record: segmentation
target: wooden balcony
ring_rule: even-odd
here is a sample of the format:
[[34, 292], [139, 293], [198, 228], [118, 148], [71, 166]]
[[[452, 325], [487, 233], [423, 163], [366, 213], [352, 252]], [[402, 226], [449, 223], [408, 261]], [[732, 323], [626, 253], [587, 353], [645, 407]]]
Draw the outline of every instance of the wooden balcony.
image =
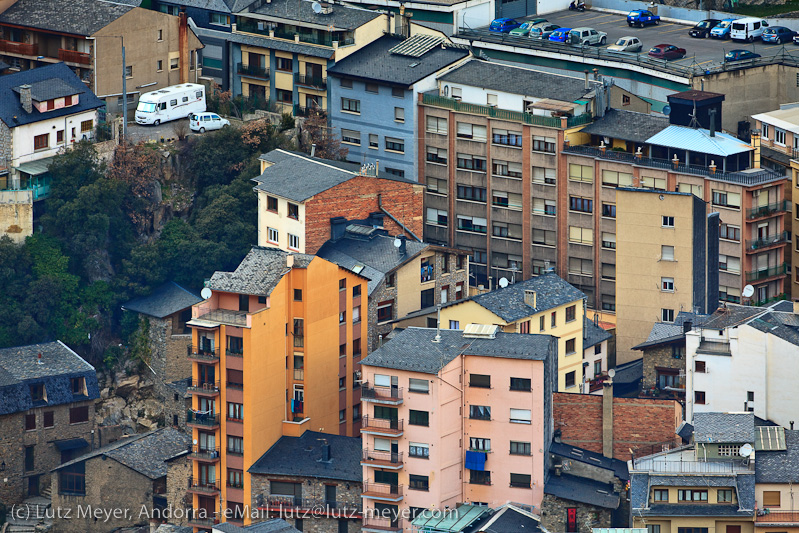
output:
[[61, 61], [68, 62], [77, 63], [87, 65], [91, 65], [91, 58], [90, 54], [76, 51], [72, 50], [60, 49], [58, 51], [58, 57]]
[[0, 52], [6, 52], [21, 55], [34, 56], [38, 56], [38, 44], [28, 44], [19, 42], [4, 40], [0, 40]]

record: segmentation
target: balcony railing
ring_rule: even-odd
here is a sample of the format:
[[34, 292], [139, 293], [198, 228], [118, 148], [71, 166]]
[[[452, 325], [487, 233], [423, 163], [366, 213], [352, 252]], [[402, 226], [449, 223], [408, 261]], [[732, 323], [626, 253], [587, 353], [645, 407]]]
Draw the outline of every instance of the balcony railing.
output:
[[220, 484], [218, 480], [214, 481], [199, 479], [192, 476], [188, 481], [188, 489], [193, 492], [198, 492], [212, 494], [220, 492]]
[[304, 369], [300, 369], [294, 368], [296, 369], [293, 369], [294, 380], [297, 381], [303, 381], [304, 379]]
[[787, 212], [790, 208], [789, 202], [786, 200], [762, 206], [751, 208], [747, 210], [747, 219], [755, 219], [769, 216], [778, 213]]
[[369, 401], [382, 402], [394, 404], [398, 404], [402, 402], [403, 395], [402, 388], [394, 387], [374, 386], [367, 382], [361, 385], [361, 399]]
[[220, 419], [218, 414], [210, 414], [198, 413], [189, 409], [187, 412], [187, 424], [201, 426], [210, 428], [219, 426]]
[[213, 382], [209, 381], [203, 381], [193, 380], [188, 387], [188, 391], [192, 393], [212, 395], [218, 394], [220, 390], [220, 381]]
[[709, 461], [683, 460], [664, 461], [662, 460], [656, 461], [650, 458], [643, 458], [635, 461], [634, 470], [639, 471], [647, 471], [655, 473], [699, 473], [732, 474], [738, 472], [744, 472], [753, 470], [755, 464], [751, 463], [748, 465], [744, 464], [743, 460]]
[[203, 509], [190, 509], [191, 514], [190, 514], [187, 521], [189, 525], [203, 527], [210, 527], [219, 524], [219, 520], [211, 517], [214, 515], [213, 511], [207, 511]]
[[365, 462], [374, 462], [385, 463], [393, 465], [399, 465], [403, 464], [403, 452], [396, 452], [377, 450], [363, 450], [362, 455], [362, 460]]
[[230, 389], [239, 390], [243, 390], [243, 387], [244, 389], [243, 383], [228, 381], [226, 383], [226, 387]]
[[208, 349], [203, 347], [193, 346], [187, 346], [188, 356], [191, 360], [192, 359], [210, 362], [215, 362], [219, 360], [219, 349]]
[[294, 80], [296, 84], [318, 89], [323, 90], [327, 88], [327, 77], [320, 77], [304, 75], [295, 72], [294, 76]]
[[345, 510], [349, 512], [362, 512], [362, 506], [361, 502], [347, 502], [321, 499], [297, 497], [289, 495], [267, 495], [264, 499], [264, 506], [274, 509], [293, 510], [291, 509], [311, 510], [316, 514], [325, 514], [332, 511], [339, 510]]
[[379, 498], [382, 497], [393, 499], [398, 499], [403, 497], [403, 486], [401, 485], [371, 482], [363, 482], [363, 496], [368, 497], [370, 496]]
[[404, 420], [390, 419], [383, 419], [366, 416], [362, 417], [362, 423], [361, 428], [364, 430], [384, 431], [393, 434], [397, 433], [401, 434], [403, 431]]
[[757, 281], [773, 277], [786, 275], [790, 272], [787, 263], [783, 263], [782, 265], [759, 270], [746, 272], [746, 278], [747, 282]]
[[219, 460], [220, 456], [220, 447], [212, 448], [207, 448], [199, 446], [193, 446], [190, 454], [190, 458], [202, 461], [215, 461]]
[[58, 51], [58, 57], [61, 61], [77, 63], [84, 64], [88, 65], [91, 64], [91, 55], [87, 53], [72, 50], [60, 49]]
[[404, 521], [400, 520], [393, 520], [389, 518], [367, 517], [363, 517], [362, 529], [366, 531], [375, 531], [398, 532], [404, 531]]
[[756, 522], [777, 523], [799, 523], [799, 511], [787, 511], [764, 509], [758, 511], [756, 515]]
[[0, 40], [0, 52], [8, 52], [23, 55], [38, 56], [38, 44], [28, 44], [19, 42], [4, 40]]
[[253, 77], [264, 79], [270, 79], [270, 70], [264, 67], [249, 65], [245, 63], [237, 63], [237, 70], [238, 74]]
[[791, 237], [790, 232], [784, 231], [775, 235], [757, 239], [746, 240], [746, 247], [748, 251], [756, 250], [779, 244], [783, 244], [789, 242]]

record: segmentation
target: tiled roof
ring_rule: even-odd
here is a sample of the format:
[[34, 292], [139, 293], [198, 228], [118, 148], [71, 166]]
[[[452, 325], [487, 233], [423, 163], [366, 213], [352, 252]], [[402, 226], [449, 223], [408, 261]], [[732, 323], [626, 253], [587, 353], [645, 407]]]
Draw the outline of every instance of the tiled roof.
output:
[[591, 320], [587, 318], [584, 318], [584, 323], [583, 336], [584, 334], [583, 350], [587, 349], [612, 338], [612, 334], [597, 325]]
[[18, 0], [0, 14], [0, 23], [9, 24], [82, 36], [90, 36], [133, 9], [133, 6], [101, 0]]
[[[0, 119], [10, 128], [33, 123], [67, 116], [99, 108], [104, 105], [86, 86], [65, 63], [56, 63], [6, 75], [0, 77]], [[71, 94], [79, 94], [79, 103], [75, 105], [47, 111], [41, 113], [34, 107], [30, 114], [21, 107], [19, 95], [17, 91], [18, 87], [27, 84], [36, 87], [40, 95], [63, 93], [66, 86], [73, 88]], [[11, 9], [28, 0], [20, 0], [17, 4], [13, 4]]]
[[799, 483], [799, 430], [785, 430], [785, 437], [786, 449], [779, 451], [760, 451], [756, 452], [755, 471], [756, 483]]
[[544, 485], [544, 493], [558, 498], [610, 509], [617, 509], [620, 502], [619, 494], [615, 493], [612, 485], [586, 478], [563, 474], [559, 476], [551, 475]]
[[122, 305], [123, 309], [159, 318], [163, 318], [172, 314], [190, 307], [195, 304], [204, 300], [201, 297], [187, 290], [174, 282], [167, 282], [154, 290], [150, 295], [134, 299]]
[[215, 272], [207, 284], [208, 288], [218, 291], [261, 296], [268, 296], [288, 271], [286, 256], [294, 255], [294, 268], [305, 268], [315, 256], [304, 254], [293, 254], [276, 248], [255, 246], [238, 266], [234, 272]]
[[[252, 474], [277, 475], [299, 477], [331, 479], [362, 483], [362, 468], [360, 464], [362, 447], [360, 438], [343, 436], [312, 431], [306, 431], [299, 437], [283, 436], [247, 470]], [[331, 461], [323, 461], [323, 440], [331, 446]]]
[[623, 110], [611, 109], [606, 111], [604, 116], [595, 118], [593, 122], [582, 129], [581, 132], [602, 137], [607, 137], [640, 143], [644, 143], [649, 138], [669, 126], [669, 118], [643, 113]]
[[525, 68], [490, 62], [483, 60], [474, 59], [440, 77], [443, 82], [459, 84], [467, 86], [471, 86], [541, 99], [548, 98], [560, 101], [573, 102], [582, 99], [597, 86], [597, 82], [591, 81], [591, 88], [586, 91], [584, 79]]
[[704, 504], [648, 504], [650, 487], [666, 484], [673, 486], [708, 486], [709, 480], [717, 476], [703, 475], [682, 475], [660, 476], [635, 473], [632, 477], [630, 491], [630, 505], [635, 516], [718, 516], [751, 517], [754, 511], [755, 503], [755, 474], [739, 474], [731, 481], [732, 476], [718, 476], [725, 479], [724, 483], [733, 483], [730, 485], [711, 485], [715, 486], [732, 486], [736, 488], [738, 505]]
[[552, 442], [549, 449], [549, 453], [571, 460], [580, 462], [611, 471], [620, 479], [625, 480], [629, 479], [628, 467], [626, 462], [617, 459], [605, 457], [604, 455], [568, 444], [560, 442]]
[[[278, 149], [262, 155], [259, 159], [274, 163], [259, 176], [253, 179], [257, 184], [255, 188], [293, 201], [302, 202], [313, 196], [347, 181], [353, 178], [359, 173], [361, 166], [353, 163], [327, 160], [310, 156], [306, 154]], [[378, 177], [373, 179], [385, 179], [407, 183], [416, 183], [408, 179], [403, 178], [384, 172], [380, 172]]]
[[327, 70], [328, 75], [336, 77], [349, 77], [370, 80], [408, 87], [420, 80], [468, 56], [470, 51], [466, 48], [454, 45], [436, 46], [420, 57], [414, 57], [393, 53], [389, 50], [404, 40], [400, 36], [386, 35], [340, 61]]
[[[158, 5], [168, 5], [192, 7], [209, 11], [212, 11], [220, 13], [231, 13], [231, 11], [229, 3], [222, 0], [159, 0]], [[253, 2], [253, 0], [249, 0], [249, 4]]]
[[754, 444], [755, 440], [754, 417], [753, 413], [737, 413], [701, 412], [694, 414], [693, 424], [694, 428], [694, 442], [699, 443], [747, 443]]
[[267, 36], [259, 36], [248, 34], [224, 32], [196, 26], [190, 18], [189, 23], [193, 31], [201, 41], [205, 38], [220, 39], [229, 42], [266, 48], [284, 52], [295, 53], [326, 59], [331, 59], [335, 52], [330, 48], [323, 47], [306, 44], [280, 39], [274, 39]]
[[[47, 343], [0, 349], [0, 415], [28, 410], [34, 406], [30, 391], [29, 384], [44, 384], [47, 397], [47, 405], [51, 406], [99, 398], [99, 391], [95, 369], [77, 354], [60, 341]], [[73, 396], [70, 379], [84, 377], [86, 396]]]
[[440, 342], [433, 342], [438, 332], [433, 328], [408, 327], [400, 332], [364, 359], [361, 364], [378, 367], [412, 371], [430, 374], [436, 374], [450, 362], [461, 354], [467, 355], [544, 361], [551, 354], [555, 359], [557, 348], [550, 335], [506, 333], [497, 331], [495, 338], [477, 338], [465, 336], [462, 330], [440, 330]]
[[313, 24], [317, 27], [331, 26], [337, 30], [353, 30], [381, 16], [379, 12], [357, 7], [346, 6], [338, 3], [332, 6], [332, 12], [327, 14], [316, 13], [313, 9], [313, 0], [272, 0], [262, 3], [260, 7], [251, 12], [252, 14], [263, 15], [271, 19], [281, 20], [301, 27], [305, 24]]

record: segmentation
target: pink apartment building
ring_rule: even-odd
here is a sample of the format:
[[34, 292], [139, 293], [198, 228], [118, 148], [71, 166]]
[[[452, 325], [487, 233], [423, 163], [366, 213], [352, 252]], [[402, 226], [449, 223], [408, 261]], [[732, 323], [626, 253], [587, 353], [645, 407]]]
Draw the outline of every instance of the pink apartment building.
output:
[[363, 532], [376, 532], [410, 530], [410, 518], [425, 509], [454, 507], [461, 502], [480, 504], [497, 507], [511, 501], [540, 508], [548, 465], [548, 445], [552, 437], [552, 394], [557, 380], [557, 338], [547, 335], [534, 335], [502, 332], [496, 325], [471, 324], [464, 330], [441, 330], [412, 327], [405, 329], [362, 361], [362, 402], [364, 415], [361, 430], [364, 449], [362, 458], [364, 518]]

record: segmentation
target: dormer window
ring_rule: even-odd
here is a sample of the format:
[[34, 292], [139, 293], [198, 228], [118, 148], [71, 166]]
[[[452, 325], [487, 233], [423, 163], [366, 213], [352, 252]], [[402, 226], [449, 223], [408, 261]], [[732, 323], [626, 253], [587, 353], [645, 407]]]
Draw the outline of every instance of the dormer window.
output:
[[34, 403], [44, 401], [46, 401], [45, 390], [44, 384], [33, 384], [29, 386], [32, 400]]

